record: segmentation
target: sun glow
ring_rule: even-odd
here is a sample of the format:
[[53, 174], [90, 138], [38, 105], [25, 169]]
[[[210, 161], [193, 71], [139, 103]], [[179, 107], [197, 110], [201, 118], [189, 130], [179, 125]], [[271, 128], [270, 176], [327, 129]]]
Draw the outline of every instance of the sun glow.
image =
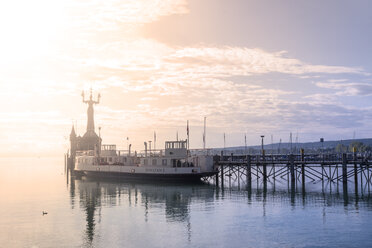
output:
[[43, 0], [37, 0], [33, 1], [23, 0], [17, 0], [13, 1], [2, 1], [0, 8], [0, 29], [2, 33], [0, 43], [1, 55], [0, 62], [3, 66], [13, 62], [24, 62], [29, 61], [33, 62], [38, 60], [43, 56], [50, 54], [55, 47], [57, 39], [63, 36], [63, 28], [67, 21], [65, 9], [62, 3], [65, 1]]

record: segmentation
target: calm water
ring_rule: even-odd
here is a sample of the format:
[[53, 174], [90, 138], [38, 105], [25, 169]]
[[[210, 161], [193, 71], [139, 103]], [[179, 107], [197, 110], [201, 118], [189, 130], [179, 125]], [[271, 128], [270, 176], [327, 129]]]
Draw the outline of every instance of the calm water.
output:
[[[334, 186], [322, 190], [316, 185], [309, 184], [305, 195], [299, 189], [290, 190], [284, 185], [277, 185], [274, 190], [271, 184], [264, 191], [261, 183], [251, 185], [253, 190], [248, 190], [244, 187], [236, 187], [221, 189], [206, 184], [190, 185], [135, 183], [73, 179], [64, 174], [63, 159], [38, 158], [1, 158], [0, 166], [0, 247], [372, 247], [372, 201], [367, 191], [356, 195], [350, 191], [346, 197]], [[42, 216], [43, 210], [49, 213]]]

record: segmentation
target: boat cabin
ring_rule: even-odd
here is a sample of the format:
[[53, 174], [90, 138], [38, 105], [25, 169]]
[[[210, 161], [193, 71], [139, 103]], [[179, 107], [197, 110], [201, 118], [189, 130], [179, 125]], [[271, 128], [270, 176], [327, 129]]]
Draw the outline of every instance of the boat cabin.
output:
[[165, 144], [165, 156], [174, 157], [184, 158], [187, 157], [187, 140], [183, 140], [179, 141], [166, 141]]

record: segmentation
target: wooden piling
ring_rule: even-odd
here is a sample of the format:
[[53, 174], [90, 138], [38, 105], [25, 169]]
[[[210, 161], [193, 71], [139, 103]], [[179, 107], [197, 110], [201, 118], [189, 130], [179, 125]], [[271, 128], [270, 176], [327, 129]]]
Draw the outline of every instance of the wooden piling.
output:
[[370, 191], [370, 174], [369, 169], [369, 165], [367, 162], [366, 166], [367, 170], [367, 180], [368, 190], [368, 194]]
[[219, 172], [220, 174], [218, 167], [219, 166], [217, 163], [217, 169], [218, 171], [216, 175], [215, 174], [215, 178], [216, 186], [219, 186]]
[[295, 178], [294, 163], [294, 155], [292, 154], [290, 154], [289, 159], [290, 166], [290, 170], [291, 182], [295, 182]]
[[[221, 185], [223, 188], [224, 184], [224, 166], [223, 164], [219, 165], [221, 166], [220, 172], [221, 170], [221, 177], [220, 175], [221, 179]], [[224, 161], [223, 151], [221, 151], [221, 160]]]
[[260, 155], [256, 155], [256, 171], [257, 175], [256, 177], [257, 185], [257, 189], [259, 185], [259, 178], [258, 176], [259, 172], [258, 174], [260, 163]]
[[64, 170], [66, 173], [67, 167], [67, 154], [64, 154]]
[[302, 182], [302, 187], [304, 191], [305, 189], [305, 168], [304, 159], [305, 161], [304, 156], [304, 150], [303, 148], [300, 150], [301, 154], [301, 162], [303, 162], [301, 166]]
[[246, 156], [247, 161], [247, 165], [246, 172], [247, 184], [248, 182], [250, 186], [252, 178], [251, 173], [251, 156], [249, 155]]
[[358, 179], [357, 164], [357, 158], [356, 147], [353, 147], [353, 153], [354, 169], [354, 175], [355, 191], [357, 195], [358, 189]]
[[360, 165], [360, 181], [361, 189], [361, 193], [363, 193], [363, 187], [364, 189], [363, 184], [363, 163], [362, 162], [358, 165]]
[[265, 160], [265, 150], [262, 150], [262, 154], [263, 168], [263, 178], [265, 182], [267, 179], [267, 166]]
[[346, 184], [347, 186], [347, 155], [348, 154], [344, 153], [342, 155], [342, 172], [343, 184]]

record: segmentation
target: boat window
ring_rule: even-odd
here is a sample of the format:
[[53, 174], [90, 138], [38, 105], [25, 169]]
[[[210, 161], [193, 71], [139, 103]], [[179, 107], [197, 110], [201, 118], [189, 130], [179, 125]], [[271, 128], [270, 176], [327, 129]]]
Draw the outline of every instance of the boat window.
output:
[[144, 165], [147, 165], [148, 164], [148, 160], [146, 159], [144, 159]]
[[163, 166], [167, 165], [167, 159], [162, 159], [162, 165], [165, 165]]
[[112, 162], [112, 157], [109, 157], [109, 162]]
[[157, 159], [153, 159], [152, 161], [152, 165], [157, 165]]

